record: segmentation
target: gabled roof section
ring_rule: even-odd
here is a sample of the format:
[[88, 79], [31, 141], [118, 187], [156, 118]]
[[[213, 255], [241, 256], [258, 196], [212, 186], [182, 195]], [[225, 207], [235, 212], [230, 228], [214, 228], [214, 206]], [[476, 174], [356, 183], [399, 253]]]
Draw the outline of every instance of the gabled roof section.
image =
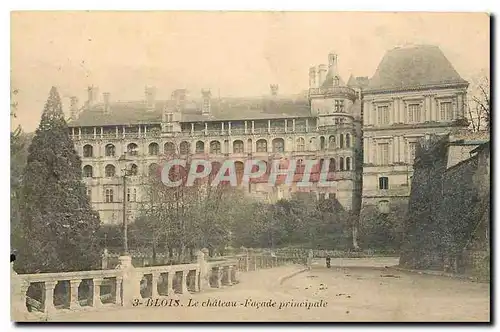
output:
[[451, 85], [468, 85], [468, 82], [461, 78], [439, 47], [431, 45], [420, 45], [411, 47], [395, 48], [387, 52], [378, 67], [374, 75], [370, 80], [366, 92], [408, 90], [429, 87], [435, 87]]

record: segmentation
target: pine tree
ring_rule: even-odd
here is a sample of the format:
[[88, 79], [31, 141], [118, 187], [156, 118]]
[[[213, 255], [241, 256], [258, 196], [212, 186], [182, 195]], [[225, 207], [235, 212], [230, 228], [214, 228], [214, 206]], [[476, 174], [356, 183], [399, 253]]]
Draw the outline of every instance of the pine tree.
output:
[[96, 234], [100, 226], [99, 216], [91, 207], [82, 178], [81, 160], [74, 148], [64, 116], [60, 98], [56, 88], [52, 87], [42, 115], [40, 124], [29, 147], [27, 162], [23, 179], [23, 219], [24, 246], [20, 249], [20, 257], [16, 261], [19, 265], [18, 270], [25, 273], [42, 272], [72, 271], [93, 269], [99, 267], [100, 251]]

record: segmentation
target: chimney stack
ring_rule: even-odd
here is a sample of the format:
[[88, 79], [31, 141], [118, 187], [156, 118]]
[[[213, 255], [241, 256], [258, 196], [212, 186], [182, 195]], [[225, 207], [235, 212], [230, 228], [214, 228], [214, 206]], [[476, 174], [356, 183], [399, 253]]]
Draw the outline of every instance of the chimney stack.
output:
[[108, 92], [104, 92], [103, 94], [104, 112], [105, 114], [109, 113], [110, 107], [110, 93]]
[[145, 89], [145, 99], [148, 111], [149, 110], [153, 110], [155, 109], [155, 105], [156, 89], [155, 87], [148, 87], [148, 85]]
[[203, 103], [202, 104], [202, 113], [203, 115], [207, 115], [211, 113], [211, 93], [209, 89], [207, 90], [202, 90]]
[[89, 108], [93, 106], [98, 100], [98, 87], [93, 86], [89, 86], [88, 89], [88, 97], [87, 104]]
[[337, 70], [337, 65], [338, 55], [332, 52], [328, 56], [329, 65], [328, 66], [330, 70], [334, 70], [335, 73]]
[[75, 120], [78, 115], [78, 99], [76, 96], [72, 96], [71, 98], [70, 96], [70, 115], [72, 120]]
[[327, 69], [326, 65], [322, 64], [318, 66], [318, 87], [322, 87], [321, 86], [324, 82], [326, 78]]
[[309, 68], [309, 88], [316, 88], [317, 86], [316, 81], [317, 83], [316, 67], [314, 66]]
[[278, 84], [271, 84], [270, 87], [271, 92], [271, 96], [276, 97], [278, 94], [279, 87]]

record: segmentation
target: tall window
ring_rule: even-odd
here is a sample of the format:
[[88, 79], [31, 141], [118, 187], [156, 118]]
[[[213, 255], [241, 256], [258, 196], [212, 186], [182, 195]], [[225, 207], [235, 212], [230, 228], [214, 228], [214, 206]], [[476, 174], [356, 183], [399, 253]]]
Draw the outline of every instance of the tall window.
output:
[[449, 121], [453, 119], [453, 112], [452, 103], [450, 102], [441, 102], [439, 106], [440, 106], [440, 119], [445, 121]]
[[297, 151], [301, 151], [299, 152], [305, 151], [305, 140], [302, 138], [298, 138], [297, 141]]
[[85, 177], [89, 177], [89, 178], [93, 177], [93, 171], [92, 166], [88, 165], [86, 165], [85, 167], [84, 165], [83, 172], [83, 176]]
[[129, 175], [134, 176], [136, 176], [138, 173], [138, 166], [136, 164], [132, 164], [130, 168]]
[[189, 143], [185, 141], [184, 141], [182, 142], [181, 142], [179, 147], [179, 151], [181, 155], [188, 155], [189, 153]]
[[176, 151], [174, 143], [170, 142], [166, 142], [164, 146], [164, 152], [166, 155], [170, 155], [175, 154], [175, 150]]
[[105, 202], [108, 203], [112, 203], [113, 201], [113, 189], [106, 189], [105, 192]]
[[344, 111], [344, 100], [335, 100], [334, 103], [334, 108], [336, 113], [343, 113]]
[[233, 142], [233, 153], [243, 153], [244, 151], [244, 146], [243, 141], [239, 140], [237, 140]]
[[350, 134], [346, 134], [345, 137], [345, 146], [348, 148], [350, 148], [351, 144], [351, 138]]
[[196, 154], [197, 153], [204, 153], [204, 142], [202, 141], [197, 141], [195, 147]]
[[344, 135], [342, 134], [340, 134], [339, 145], [339, 146], [341, 149], [344, 148]]
[[329, 150], [335, 150], [336, 146], [335, 136], [333, 135], [332, 134], [329, 138], [329, 141], [328, 146]]
[[340, 171], [344, 171], [345, 170], [344, 163], [344, 159], [345, 158], [341, 157], [339, 159], [339, 169]]
[[350, 157], [346, 157], [345, 160], [345, 169], [346, 171], [350, 171], [351, 169], [351, 159]]
[[416, 142], [409, 142], [408, 145], [409, 157], [409, 161], [412, 165], [413, 164], [415, 157], [416, 146]]
[[409, 104], [408, 107], [408, 122], [411, 123], [416, 123], [421, 121], [421, 105], [419, 104]]
[[149, 155], [158, 155], [159, 153], [159, 145], [156, 143], [151, 143], [149, 146]]
[[284, 152], [284, 140], [281, 138], [277, 138], [272, 141], [273, 147], [273, 152], [277, 152], [279, 153]]
[[137, 156], [138, 154], [138, 148], [137, 144], [133, 143], [129, 143], [127, 147], [127, 153], [132, 156]]
[[379, 164], [382, 165], [388, 165], [389, 163], [389, 144], [387, 143], [381, 143], [383, 144], [379, 144]]
[[218, 141], [212, 141], [210, 144], [210, 153], [213, 154], [220, 154], [221, 152], [221, 143]]
[[83, 157], [88, 158], [93, 157], [93, 147], [90, 145], [85, 145], [83, 148]]
[[256, 151], [259, 152], [267, 152], [267, 141], [263, 139], [256, 141]]
[[130, 202], [135, 202], [137, 197], [137, 189], [135, 188], [127, 188], [127, 201]]
[[329, 172], [334, 172], [336, 169], [336, 162], [334, 158], [330, 158], [329, 167]]
[[115, 166], [110, 164], [108, 164], [107, 166], [106, 164], [105, 171], [105, 176], [108, 177], [114, 177], [115, 175]]
[[388, 177], [380, 177], [379, 180], [379, 189], [381, 189], [385, 190], [389, 188], [389, 182]]
[[380, 125], [384, 125], [389, 124], [389, 110], [388, 106], [379, 106], [377, 107], [378, 115], [378, 124]]
[[326, 141], [325, 137], [321, 136], [320, 139], [320, 150], [325, 150], [326, 146], [324, 145], [326, 145]]
[[115, 155], [115, 146], [112, 144], [107, 144], [105, 147], [105, 156], [110, 157], [114, 157]]

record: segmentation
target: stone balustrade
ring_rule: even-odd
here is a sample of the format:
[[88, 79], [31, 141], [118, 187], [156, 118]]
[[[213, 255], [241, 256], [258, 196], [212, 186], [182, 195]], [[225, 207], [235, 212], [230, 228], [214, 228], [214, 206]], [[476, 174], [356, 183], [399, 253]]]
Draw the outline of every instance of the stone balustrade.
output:
[[104, 307], [125, 307], [132, 306], [134, 299], [159, 298], [199, 292], [211, 288], [220, 288], [233, 285], [239, 282], [238, 277], [238, 272], [245, 271], [252, 271], [280, 266], [294, 261], [289, 258], [272, 256], [267, 254], [255, 254], [250, 251], [246, 254], [222, 258], [216, 261], [207, 261], [208, 250], [197, 252], [197, 263], [163, 266], [141, 267], [137, 268], [132, 265], [130, 256], [121, 256], [119, 265], [114, 269], [57, 273], [18, 274], [11, 268], [11, 295], [12, 318], [16, 321], [20, 321], [42, 319], [56, 313], [79, 310], [91, 310]]

